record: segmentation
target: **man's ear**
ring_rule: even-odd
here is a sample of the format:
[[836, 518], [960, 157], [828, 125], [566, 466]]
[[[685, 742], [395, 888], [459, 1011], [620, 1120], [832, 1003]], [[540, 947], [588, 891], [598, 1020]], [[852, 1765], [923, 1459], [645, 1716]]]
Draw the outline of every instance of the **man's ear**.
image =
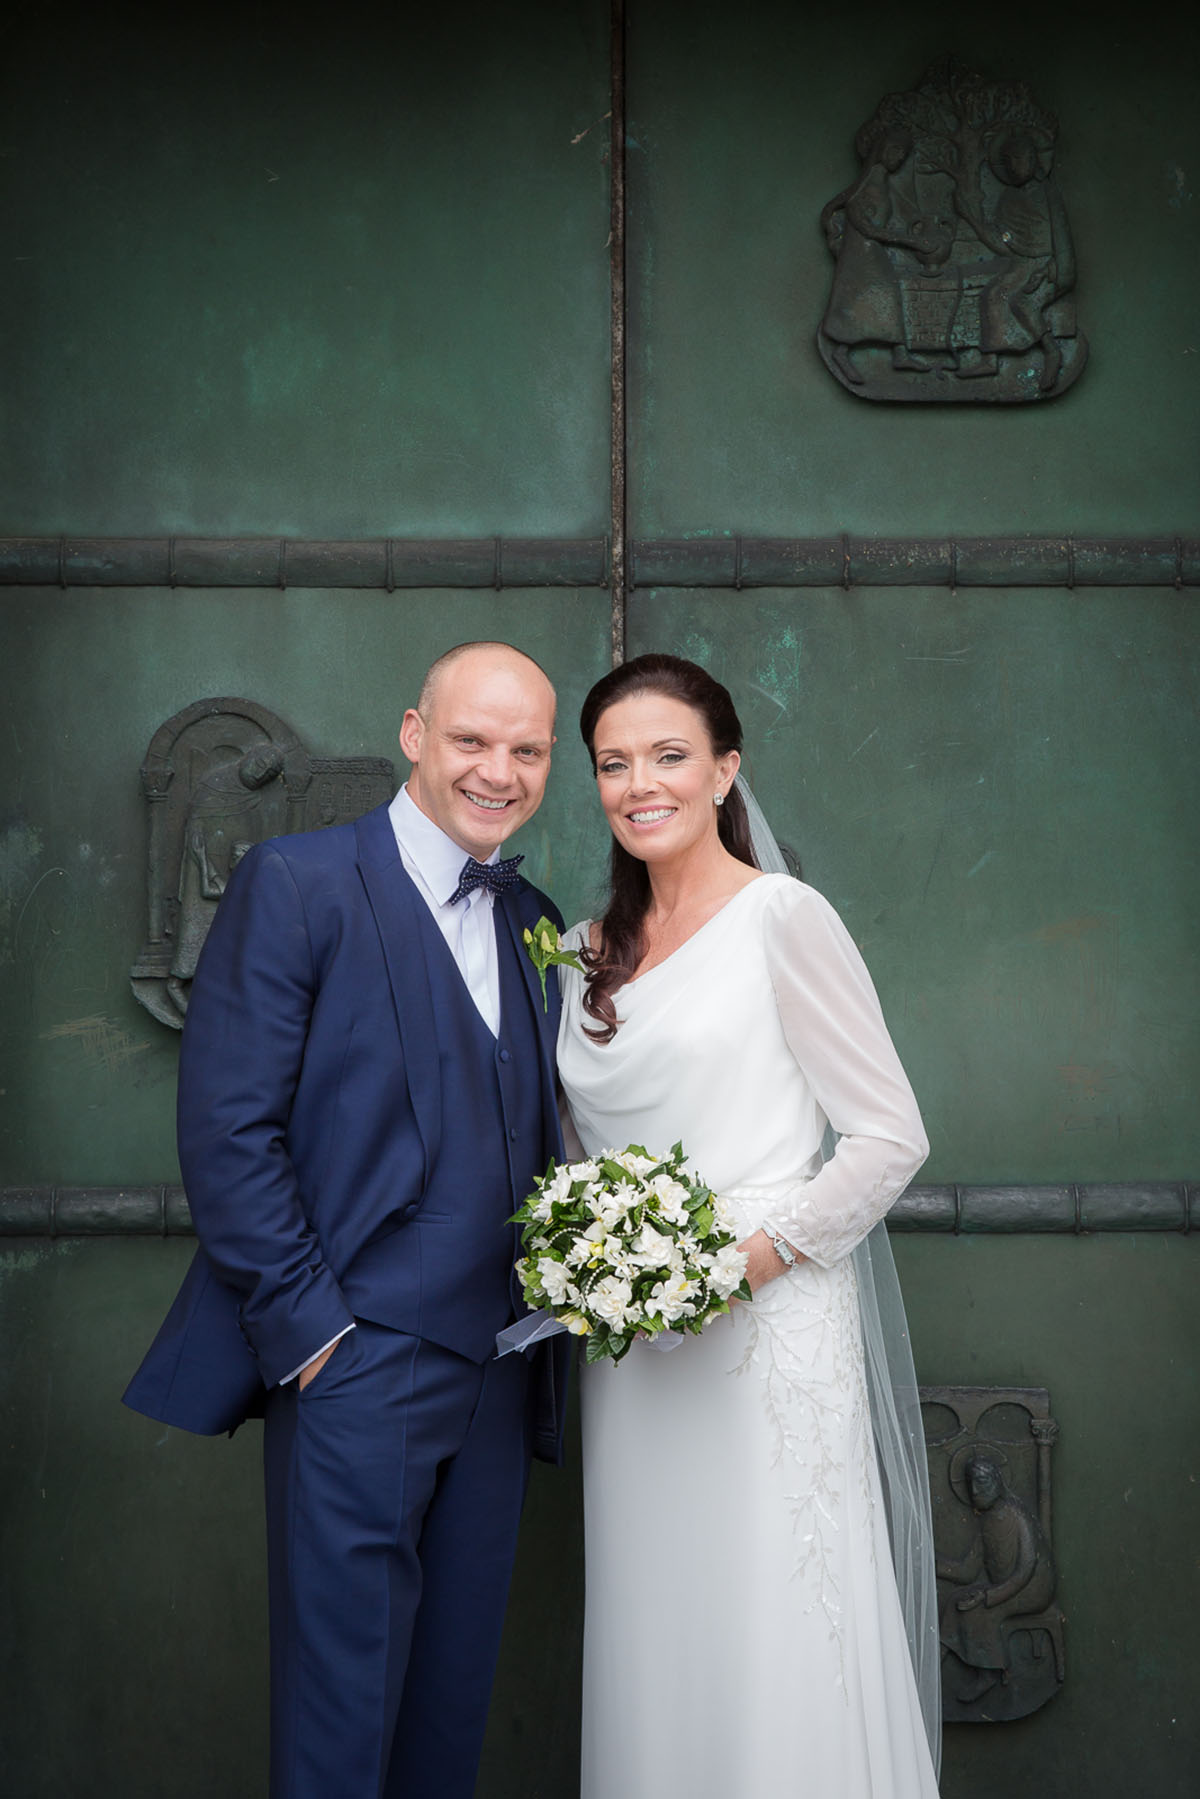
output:
[[425, 729], [425, 722], [417, 710], [410, 708], [405, 712], [399, 734], [399, 741], [401, 749], [410, 762], [415, 765], [419, 762], [421, 745]]

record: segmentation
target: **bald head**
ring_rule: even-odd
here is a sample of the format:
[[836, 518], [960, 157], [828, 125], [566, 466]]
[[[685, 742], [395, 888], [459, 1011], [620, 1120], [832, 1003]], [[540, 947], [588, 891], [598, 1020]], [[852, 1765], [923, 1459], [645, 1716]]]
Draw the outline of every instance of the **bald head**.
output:
[[414, 802], [454, 843], [483, 861], [536, 811], [544, 792], [554, 738], [555, 694], [547, 675], [532, 658], [500, 641], [459, 645], [435, 661], [423, 683], [417, 708], [405, 712], [399, 743], [413, 766], [407, 789]]
[[436, 691], [445, 673], [467, 659], [473, 667], [524, 665], [526, 672], [536, 671], [550, 693], [552, 706], [556, 706], [556, 698], [552, 684], [538, 663], [525, 653], [506, 643], [499, 641], [479, 640], [458, 645], [445, 652], [432, 663], [422, 682], [416, 709], [424, 720], [428, 720]]

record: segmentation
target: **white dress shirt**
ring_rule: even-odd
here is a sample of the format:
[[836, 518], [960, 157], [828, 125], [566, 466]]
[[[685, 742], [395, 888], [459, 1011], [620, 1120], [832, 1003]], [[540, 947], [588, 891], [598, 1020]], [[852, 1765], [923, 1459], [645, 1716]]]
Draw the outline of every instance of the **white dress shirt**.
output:
[[[403, 865], [445, 939], [475, 1005], [493, 1037], [498, 1035], [500, 1019], [499, 973], [493, 913], [495, 894], [481, 887], [451, 906], [450, 897], [457, 887], [468, 854], [439, 828], [412, 800], [404, 784], [389, 806], [389, 816]], [[286, 1385], [354, 1327], [351, 1323], [280, 1382]], [[493, 862], [499, 857], [499, 848], [486, 861]]]
[[[450, 949], [475, 1004], [493, 1036], [498, 1035], [500, 1019], [499, 971], [493, 915], [494, 893], [479, 887], [464, 899], [449, 905], [450, 897], [457, 887], [468, 854], [413, 803], [405, 784], [389, 806], [389, 815], [403, 864], [425, 902]], [[498, 848], [485, 860], [491, 864], [499, 858]]]

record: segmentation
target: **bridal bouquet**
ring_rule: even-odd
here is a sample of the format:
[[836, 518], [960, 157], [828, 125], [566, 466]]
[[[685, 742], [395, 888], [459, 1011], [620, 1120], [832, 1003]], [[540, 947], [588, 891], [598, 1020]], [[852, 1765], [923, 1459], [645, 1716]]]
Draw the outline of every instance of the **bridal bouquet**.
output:
[[733, 1220], [726, 1203], [688, 1169], [680, 1143], [658, 1160], [639, 1146], [605, 1151], [586, 1161], [550, 1166], [512, 1220], [522, 1227], [523, 1256], [516, 1265], [528, 1305], [544, 1307], [560, 1325], [587, 1340], [586, 1360], [622, 1359], [638, 1333], [653, 1339], [668, 1333], [699, 1332], [711, 1318], [728, 1312], [730, 1297], [751, 1298], [744, 1274], [747, 1257], [737, 1249]]

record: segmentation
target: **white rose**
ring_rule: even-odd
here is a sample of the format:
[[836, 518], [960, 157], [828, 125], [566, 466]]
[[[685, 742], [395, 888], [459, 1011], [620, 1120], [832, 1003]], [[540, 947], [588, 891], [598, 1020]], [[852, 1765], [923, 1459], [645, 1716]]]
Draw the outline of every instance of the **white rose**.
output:
[[727, 1245], [715, 1255], [707, 1258], [710, 1267], [709, 1278], [710, 1287], [721, 1300], [727, 1299], [743, 1279], [748, 1257], [732, 1245]]
[[597, 1283], [588, 1293], [588, 1306], [595, 1316], [615, 1329], [621, 1329], [626, 1322], [632, 1295], [630, 1283], [616, 1275], [609, 1275]]
[[566, 1258], [568, 1265], [575, 1267], [583, 1266], [601, 1251], [606, 1235], [605, 1225], [597, 1219], [583, 1231], [571, 1245]]
[[629, 1250], [629, 1258], [642, 1268], [667, 1267], [678, 1253], [677, 1246], [674, 1240], [656, 1230], [651, 1224], [645, 1222]]
[[549, 1257], [541, 1257], [536, 1265], [540, 1283], [550, 1304], [578, 1303], [578, 1293], [571, 1280], [569, 1265]]
[[569, 1190], [572, 1183], [572, 1173], [569, 1167], [564, 1166], [558, 1168], [553, 1178], [542, 1188], [542, 1197], [547, 1203], [562, 1202], [569, 1198]]
[[632, 1151], [624, 1151], [613, 1157], [617, 1164], [627, 1172], [636, 1176], [645, 1176], [658, 1165], [655, 1160]]
[[736, 1233], [738, 1228], [733, 1208], [727, 1199], [719, 1195], [714, 1195], [711, 1203], [714, 1216], [714, 1227], [724, 1232]]
[[687, 1190], [682, 1184], [668, 1174], [658, 1174], [646, 1183], [646, 1187], [659, 1202], [659, 1212], [667, 1221], [680, 1225], [686, 1222], [688, 1215], [684, 1201], [687, 1196]]
[[693, 1298], [697, 1290], [697, 1284], [680, 1275], [672, 1275], [657, 1284], [644, 1304], [647, 1314], [660, 1316], [665, 1324], [669, 1325], [682, 1318], [694, 1315], [696, 1309]]
[[614, 1192], [606, 1188], [598, 1188], [593, 1194], [588, 1194], [588, 1206], [594, 1217], [598, 1218], [610, 1229], [620, 1223], [628, 1214], [630, 1198], [627, 1194]]

